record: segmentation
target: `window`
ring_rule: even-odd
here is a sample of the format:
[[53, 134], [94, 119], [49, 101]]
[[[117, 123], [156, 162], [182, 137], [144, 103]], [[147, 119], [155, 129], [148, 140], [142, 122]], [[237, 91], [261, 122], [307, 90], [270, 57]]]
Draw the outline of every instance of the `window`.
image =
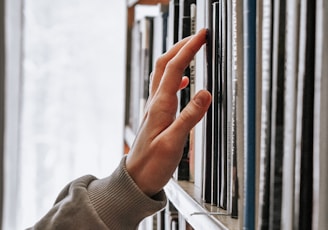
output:
[[[50, 209], [58, 193], [69, 181], [86, 174], [92, 174], [98, 177], [108, 176], [114, 169], [121, 159], [123, 152], [124, 100], [125, 44], [125, 30], [126, 10], [124, 1], [93, 0], [60, 0], [56, 1], [44, 0], [28, 0], [24, 2], [23, 70], [20, 146], [17, 181], [19, 181], [16, 204], [8, 204], [16, 207], [16, 217], [5, 218], [3, 229], [23, 229], [32, 225]], [[11, 223], [17, 218], [15, 223]]]

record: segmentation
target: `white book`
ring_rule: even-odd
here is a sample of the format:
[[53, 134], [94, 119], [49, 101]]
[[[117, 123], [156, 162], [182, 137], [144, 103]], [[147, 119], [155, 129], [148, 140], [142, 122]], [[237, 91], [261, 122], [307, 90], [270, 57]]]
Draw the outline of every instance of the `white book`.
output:
[[314, 162], [313, 167], [314, 170], [313, 175], [313, 204], [312, 225], [312, 229], [325, 229], [328, 225], [328, 220], [327, 216], [328, 210], [328, 182], [327, 178], [328, 172], [328, 140], [328, 119], [328, 67], [327, 63], [328, 57], [328, 2], [325, 0], [318, 0], [316, 3], [316, 40], [315, 63], [315, 71], [314, 120], [314, 135], [313, 144], [314, 148], [313, 157]]
[[261, 38], [262, 36], [261, 45], [262, 46], [261, 53], [261, 75], [262, 79], [261, 90], [261, 114], [260, 137], [260, 160], [259, 191], [258, 198], [259, 196], [258, 221], [258, 228], [260, 229], [268, 225], [268, 216], [265, 214], [268, 213], [269, 208], [269, 204], [268, 197], [270, 193], [269, 187], [270, 181], [270, 158], [271, 136], [271, 100], [272, 91], [271, 93], [272, 85], [271, 86], [272, 78], [272, 70], [271, 66], [272, 60], [272, 44], [271, 39], [273, 35], [272, 23], [273, 21], [272, 8], [273, 8], [271, 0], [264, 0], [262, 8], [262, 17]]
[[298, 19], [299, 17], [299, 0], [290, 0], [286, 2], [286, 29], [285, 64], [285, 77], [284, 120], [284, 127], [283, 172], [282, 210], [281, 217], [281, 229], [293, 229], [294, 199], [294, 172], [295, 164], [294, 166], [295, 156], [295, 131], [296, 121], [295, 117], [296, 111], [296, 95], [298, 64], [298, 53], [299, 43], [298, 39], [299, 35], [298, 33], [299, 23]]
[[296, 118], [295, 135], [296, 140], [295, 143], [295, 162], [294, 181], [295, 185], [294, 190], [294, 211], [293, 226], [295, 229], [299, 229], [300, 217], [300, 202], [302, 202], [300, 198], [301, 184], [301, 172], [302, 166], [301, 158], [303, 150], [302, 149], [302, 136], [307, 134], [303, 133], [303, 110], [304, 92], [304, 88], [306, 65], [306, 50], [307, 30], [306, 32], [307, 16], [306, 18], [307, 11], [306, 4], [307, 6], [306, 0], [300, 0], [300, 10], [299, 23], [300, 27], [299, 32], [298, 62], [297, 85], [296, 109], [295, 120]]
[[233, 108], [233, 102], [232, 98], [233, 92], [233, 88], [232, 84], [233, 78], [232, 74], [233, 64], [232, 47], [233, 49], [232, 34], [232, 1], [227, 1], [226, 7], [227, 9], [227, 52], [226, 51], [227, 57], [227, 71], [226, 69], [227, 75], [227, 131], [227, 186], [227, 202], [226, 207], [228, 213], [231, 213], [232, 195], [232, 176], [233, 172], [232, 157], [233, 153], [232, 140], [233, 130], [232, 132]]

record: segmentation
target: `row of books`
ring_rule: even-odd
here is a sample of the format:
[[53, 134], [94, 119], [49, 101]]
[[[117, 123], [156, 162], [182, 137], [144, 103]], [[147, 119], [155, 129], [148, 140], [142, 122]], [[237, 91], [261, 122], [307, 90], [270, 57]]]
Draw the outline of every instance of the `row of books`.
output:
[[[150, 74], [157, 58], [167, 50], [167, 47], [170, 47], [183, 38], [195, 33], [195, 18], [196, 6], [195, 1], [184, 1], [174, 0], [170, 6], [159, 5], [161, 13], [157, 16], [147, 16], [135, 22], [132, 30], [131, 37], [132, 42], [130, 48], [131, 50], [129, 86], [129, 96], [127, 116], [126, 121], [131, 130], [136, 134], [144, 113], [144, 109], [148, 96]], [[176, 173], [176, 177], [180, 180], [189, 180], [192, 176], [190, 164], [190, 151], [192, 151], [191, 142], [192, 135], [190, 135], [186, 143], [180, 164]], [[190, 77], [190, 84], [184, 89], [179, 92], [179, 112], [185, 107], [194, 93], [194, 78], [195, 72], [193, 63], [185, 71], [184, 75]]]
[[[233, 19], [232, 4], [229, 0], [200, 2], [201, 6], [207, 13], [200, 16], [206, 15], [205, 21], [209, 30], [206, 50], [207, 56], [204, 60], [207, 66], [203, 76], [196, 76], [207, 80], [201, 88], [205, 87], [213, 94], [213, 101], [206, 117], [206, 125], [204, 125], [204, 153], [195, 153], [194, 149], [195, 135], [195, 130], [191, 131], [186, 142], [181, 161], [175, 175], [175, 179], [194, 181], [195, 164], [201, 164], [203, 181], [203, 198], [205, 202], [224, 209], [234, 217], [238, 217], [238, 188], [236, 143], [233, 139], [233, 133], [236, 133], [236, 108], [236, 92], [232, 74], [234, 70], [234, 64], [232, 60], [233, 50]], [[161, 14], [155, 17], [147, 17], [135, 22], [132, 33], [130, 109], [129, 124], [136, 134], [147, 96], [147, 86], [149, 82], [149, 75], [157, 57], [178, 41], [196, 32], [197, 10], [199, 3], [194, 0], [171, 0], [168, 7], [162, 7]], [[179, 93], [179, 112], [183, 109], [195, 93], [196, 64], [194, 59], [185, 71], [184, 75], [189, 77], [191, 83]], [[195, 162], [194, 154], [204, 154], [204, 162]]]
[[[323, 27], [324, 19], [317, 16], [324, 13], [322, 6], [328, 4], [318, 1], [273, 1], [267, 0], [263, 2], [261, 53], [262, 64], [261, 99], [262, 97], [261, 110], [260, 169], [259, 190], [259, 228], [264, 229], [321, 229], [315, 220], [321, 205], [327, 205], [327, 195], [315, 194], [316, 189], [315, 184], [316, 167], [320, 168], [320, 162], [315, 161], [316, 157], [322, 159], [327, 153], [327, 148], [318, 152], [315, 142], [321, 146], [323, 139], [317, 140], [315, 132], [321, 133], [321, 129], [327, 126], [327, 118], [319, 120], [322, 114], [327, 114], [327, 108], [315, 108], [317, 99], [321, 98], [320, 103], [327, 104], [327, 96], [324, 100], [322, 96], [327, 95], [327, 88], [321, 88], [322, 78], [327, 78], [327, 72], [323, 73], [321, 63], [328, 61], [323, 59], [322, 52], [327, 53], [327, 49], [322, 51], [327, 44], [327, 39], [321, 33], [328, 30]], [[323, 187], [327, 188], [327, 180], [321, 180], [327, 175], [318, 175]], [[314, 202], [319, 195], [326, 203], [320, 204]], [[315, 87], [319, 87], [317, 93]], [[319, 126], [315, 127], [316, 121]]]
[[260, 1], [246, 0], [239, 4], [237, 0], [171, 0], [168, 6], [163, 6], [160, 14], [155, 17], [147, 17], [135, 23], [132, 34], [130, 109], [128, 124], [136, 133], [148, 94], [149, 75], [156, 58], [178, 41], [204, 27], [208, 28], [207, 43], [183, 73], [190, 78], [190, 84], [178, 94], [180, 112], [198, 89], [205, 88], [211, 92], [213, 101], [203, 121], [192, 130], [186, 143], [181, 161], [175, 175], [176, 180], [188, 180], [202, 191], [201, 199], [212, 207], [211, 215], [229, 215], [233, 218], [242, 219], [240, 225], [245, 229], [321, 229], [328, 225], [325, 214], [328, 208], [327, 154], [328, 82], [327, 13], [328, 3], [322, 0], [313, 1], [305, 0], [266, 0]]
[[[234, 96], [233, 97], [232, 72], [232, 32], [232, 8], [228, 1], [214, 1], [208, 5], [208, 21], [209, 35], [207, 47], [207, 80], [206, 82], [207, 88], [212, 94], [213, 101], [206, 118], [205, 132], [206, 136], [205, 140], [204, 189], [204, 200], [212, 204], [228, 210], [232, 210], [232, 191], [236, 189], [235, 184], [237, 177], [233, 177], [233, 170], [236, 174], [236, 167], [234, 169], [232, 141], [233, 122], [232, 108]], [[238, 215], [232, 214], [235, 218]]]

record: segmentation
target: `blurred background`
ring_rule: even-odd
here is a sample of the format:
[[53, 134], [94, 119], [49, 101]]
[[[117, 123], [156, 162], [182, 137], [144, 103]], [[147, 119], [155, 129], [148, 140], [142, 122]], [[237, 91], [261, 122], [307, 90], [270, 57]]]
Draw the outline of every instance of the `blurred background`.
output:
[[[6, 1], [8, 42], [21, 44], [21, 66], [16, 66], [20, 71], [19, 86], [11, 85], [13, 79], [8, 79], [6, 87], [12, 94], [18, 88], [20, 99], [15, 101], [19, 104], [16, 110], [8, 115], [8, 121], [19, 113], [15, 128], [7, 127], [8, 130], [17, 130], [15, 148], [12, 144], [6, 148], [4, 165], [5, 169], [3, 229], [24, 229], [32, 225], [50, 209], [58, 193], [69, 181], [86, 174], [92, 174], [98, 177], [108, 176], [118, 164], [123, 154], [124, 102], [126, 14], [125, 1], [91, 0], [38, 0]], [[16, 105], [7, 99], [9, 107]], [[10, 44], [14, 50], [19, 49], [14, 44]], [[11, 34], [20, 34], [11, 38]], [[15, 70], [15, 66], [7, 71]]]

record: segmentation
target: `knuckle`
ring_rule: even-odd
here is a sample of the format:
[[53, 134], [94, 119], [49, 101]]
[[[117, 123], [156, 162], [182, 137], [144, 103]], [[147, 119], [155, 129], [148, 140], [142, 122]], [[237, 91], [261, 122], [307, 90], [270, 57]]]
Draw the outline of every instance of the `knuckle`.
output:
[[165, 57], [166, 56], [162, 55], [156, 60], [155, 67], [157, 69], [164, 69], [166, 65], [167, 62]]
[[167, 65], [166, 69], [171, 71], [178, 72], [182, 74], [185, 68], [180, 65], [180, 63], [179, 63], [175, 60], [170, 60]]
[[171, 138], [169, 137], [162, 136], [164, 137], [160, 139], [162, 140], [159, 140], [159, 143], [158, 143], [161, 149], [171, 152], [175, 147], [175, 145], [173, 141], [169, 139]]

